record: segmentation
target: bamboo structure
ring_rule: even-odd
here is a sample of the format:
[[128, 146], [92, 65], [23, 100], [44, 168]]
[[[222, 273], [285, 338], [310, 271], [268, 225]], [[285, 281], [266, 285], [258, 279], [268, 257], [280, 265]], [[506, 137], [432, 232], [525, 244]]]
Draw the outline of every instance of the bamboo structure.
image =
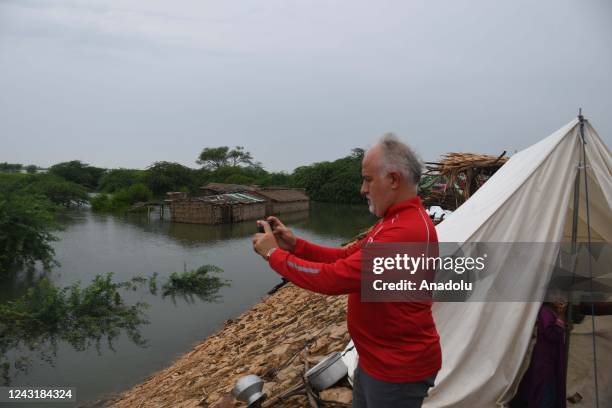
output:
[[481, 186], [509, 159], [504, 151], [500, 156], [494, 156], [481, 154], [453, 152], [445, 154], [439, 162], [426, 162], [426, 171], [424, 175], [424, 179], [420, 185], [420, 194], [426, 206], [437, 205], [448, 210], [454, 210], [469, 198]]

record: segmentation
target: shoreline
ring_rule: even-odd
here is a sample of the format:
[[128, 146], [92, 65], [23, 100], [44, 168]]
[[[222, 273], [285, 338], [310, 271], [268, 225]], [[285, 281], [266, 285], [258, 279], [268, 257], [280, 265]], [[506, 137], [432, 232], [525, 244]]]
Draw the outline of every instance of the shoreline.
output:
[[[247, 406], [234, 400], [231, 391], [237, 379], [246, 374], [257, 374], [265, 381], [264, 390], [268, 397], [263, 406], [287, 407], [308, 406], [308, 401], [305, 393], [279, 398], [285, 393], [303, 382], [305, 363], [311, 366], [333, 351], [342, 351], [349, 340], [346, 324], [346, 295], [332, 297], [309, 292], [288, 283], [275, 292], [265, 297], [234, 319], [228, 319], [219, 330], [204, 339], [165, 368], [154, 373], [138, 384], [114, 396], [108, 396], [88, 406], [95, 407], [101, 404], [117, 408], [130, 407], [221, 407]], [[333, 400], [336, 406], [348, 406], [350, 391], [347, 387], [338, 386], [324, 392], [323, 399]]]

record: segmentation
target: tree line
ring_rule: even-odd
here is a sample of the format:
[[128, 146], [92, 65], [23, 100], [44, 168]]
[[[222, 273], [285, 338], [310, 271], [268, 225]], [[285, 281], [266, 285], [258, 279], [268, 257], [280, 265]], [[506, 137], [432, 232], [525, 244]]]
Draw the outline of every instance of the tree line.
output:
[[297, 168], [291, 173], [266, 171], [260, 162], [255, 161], [250, 153], [240, 146], [232, 148], [223, 146], [204, 148], [196, 160], [201, 167], [191, 168], [175, 162], [161, 161], [155, 162], [145, 169], [109, 169], [93, 166], [79, 160], [57, 163], [41, 173], [39, 167], [33, 165], [24, 173], [25, 166], [20, 164], [0, 163], [0, 276], [9, 269], [33, 266], [38, 260], [46, 267], [52, 267], [54, 255], [52, 245], [58, 225], [55, 221], [55, 214], [63, 208], [79, 206], [90, 203], [94, 211], [125, 211], [136, 202], [162, 198], [169, 191], [181, 191], [197, 195], [201, 186], [211, 182], [253, 185], [305, 188], [311, 200], [338, 203], [364, 203], [363, 198], [359, 194], [361, 179], [360, 170], [364, 149], [355, 148], [346, 156], [330, 162], [319, 162]]
[[145, 169], [128, 169], [124, 168], [110, 169], [93, 166], [78, 160], [64, 162], [53, 165], [44, 173], [38, 172], [39, 168], [33, 165], [26, 175], [21, 170], [25, 167], [20, 164], [0, 163], [0, 175], [7, 179], [7, 173], [20, 177], [11, 178], [11, 182], [42, 193], [53, 202], [64, 206], [79, 205], [89, 201], [90, 192], [105, 195], [107, 200], [114, 198], [115, 209], [123, 209], [134, 202], [163, 197], [169, 191], [179, 191], [197, 195], [201, 186], [211, 182], [252, 185], [305, 188], [311, 199], [317, 201], [344, 203], [358, 203], [363, 201], [359, 194], [361, 160], [363, 156], [363, 149], [354, 148], [348, 156], [329, 162], [320, 162], [296, 168], [292, 173], [266, 171], [260, 162], [255, 161], [250, 153], [241, 146], [232, 147], [223, 146], [204, 148], [196, 160], [201, 168], [191, 168], [175, 162], [163, 161], [155, 162]]

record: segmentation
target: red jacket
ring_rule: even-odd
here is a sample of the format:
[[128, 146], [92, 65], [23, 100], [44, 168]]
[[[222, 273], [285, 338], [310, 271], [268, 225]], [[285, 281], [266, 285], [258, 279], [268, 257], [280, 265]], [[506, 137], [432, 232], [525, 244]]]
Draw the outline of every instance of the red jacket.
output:
[[441, 369], [441, 350], [438, 335], [431, 311], [431, 302], [361, 302], [361, 247], [368, 242], [437, 242], [436, 231], [419, 198], [415, 197], [390, 207], [383, 218], [378, 222], [367, 236], [349, 248], [331, 248], [323, 247], [298, 239], [292, 254], [279, 248], [270, 255], [269, 263], [274, 270], [301, 288], [329, 295], [349, 294], [347, 319], [348, 329], [359, 355], [359, 364], [364, 371], [374, 378], [389, 382], [415, 382], [429, 377]]

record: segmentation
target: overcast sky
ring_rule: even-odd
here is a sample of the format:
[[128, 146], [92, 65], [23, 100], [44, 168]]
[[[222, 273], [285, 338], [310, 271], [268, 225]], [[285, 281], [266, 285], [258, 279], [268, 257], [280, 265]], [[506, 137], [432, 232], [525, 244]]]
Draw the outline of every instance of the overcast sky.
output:
[[394, 131], [429, 161], [450, 150], [495, 154], [523, 149], [574, 119], [580, 105], [606, 143], [612, 148], [612, 2], [608, 0], [466, 1], [405, 0], [399, 1], [285, 1], [29, 0], [0, 0], [0, 161], [47, 166], [57, 162], [78, 159], [97, 166], [143, 168], [158, 160], [175, 161], [193, 167], [200, 151], [206, 146], [242, 145], [269, 170], [292, 170], [297, 166], [346, 156], [351, 148], [371, 145], [383, 132]]

